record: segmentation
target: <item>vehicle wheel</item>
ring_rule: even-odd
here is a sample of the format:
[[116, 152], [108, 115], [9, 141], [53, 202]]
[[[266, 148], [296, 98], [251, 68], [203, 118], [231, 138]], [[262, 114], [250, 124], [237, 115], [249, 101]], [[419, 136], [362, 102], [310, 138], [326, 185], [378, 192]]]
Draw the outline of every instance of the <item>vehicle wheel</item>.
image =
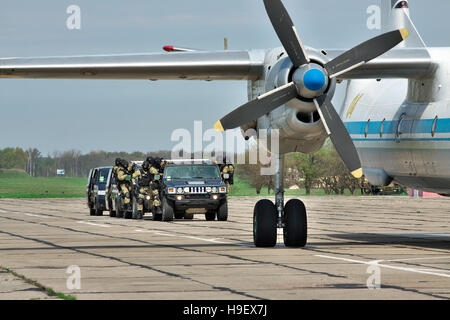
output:
[[156, 221], [162, 221], [162, 214], [153, 213], [153, 220]]
[[228, 212], [227, 201], [225, 201], [225, 202], [221, 204], [217, 212], [217, 217], [218, 221], [227, 221], [228, 216]]
[[90, 216], [95, 216], [96, 214], [96, 210], [95, 209], [91, 209], [90, 207]]
[[162, 215], [161, 208], [159, 207], [152, 207], [152, 219], [155, 221], [161, 221], [162, 219]]
[[162, 220], [165, 221], [172, 221], [174, 217], [174, 210], [171, 204], [164, 198], [162, 202]]
[[264, 199], [257, 202], [254, 208], [253, 223], [253, 233], [254, 243], [256, 247], [275, 247], [277, 240], [277, 211], [275, 205], [270, 200]]
[[121, 218], [123, 218], [124, 214], [124, 212], [125, 211], [121, 210], [121, 199], [122, 198], [118, 197], [116, 199], [116, 217]]
[[94, 206], [95, 210], [95, 216], [103, 216], [103, 211], [99, 209], [98, 208], [98, 204], [97, 199]]
[[189, 220], [193, 220], [194, 214], [192, 213], [184, 213], [184, 219]]
[[211, 221], [215, 220], [216, 216], [216, 212], [214, 211], [209, 211], [205, 213], [205, 217], [207, 221]]
[[132, 219], [138, 220], [143, 218], [143, 216], [142, 211], [139, 211], [138, 208], [138, 204], [136, 198], [133, 198], [132, 207]]
[[183, 219], [185, 214], [184, 211], [179, 211], [175, 212], [174, 217], [175, 215], [175, 219]]
[[114, 208], [113, 207], [113, 203], [111, 199], [108, 201], [109, 205], [109, 215], [110, 217], [114, 217], [116, 216], [116, 212]]
[[132, 219], [132, 211], [126, 210], [124, 212], [124, 218], [127, 219]]
[[284, 236], [284, 242], [286, 247], [305, 247], [307, 240], [307, 219], [306, 210], [303, 202], [297, 199], [290, 199], [286, 204], [284, 210], [284, 224], [285, 224], [283, 232]]

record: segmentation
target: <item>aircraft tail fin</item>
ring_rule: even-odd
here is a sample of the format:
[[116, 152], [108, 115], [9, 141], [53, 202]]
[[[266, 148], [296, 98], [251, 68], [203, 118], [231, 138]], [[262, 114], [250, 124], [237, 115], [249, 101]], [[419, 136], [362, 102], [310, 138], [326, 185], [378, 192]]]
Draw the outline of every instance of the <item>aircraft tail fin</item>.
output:
[[382, 32], [388, 32], [397, 29], [407, 28], [410, 34], [408, 38], [397, 47], [414, 48], [420, 48], [427, 47], [417, 30], [415, 26], [410, 17], [409, 4], [407, 0], [382, 0]]

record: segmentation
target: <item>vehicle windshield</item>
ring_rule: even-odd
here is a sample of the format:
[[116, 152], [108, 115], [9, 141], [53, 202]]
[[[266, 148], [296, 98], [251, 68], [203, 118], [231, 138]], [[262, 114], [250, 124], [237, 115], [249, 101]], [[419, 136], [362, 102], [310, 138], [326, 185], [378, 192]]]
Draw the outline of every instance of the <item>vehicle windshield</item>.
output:
[[178, 165], [174, 166], [166, 166], [164, 173], [164, 178], [168, 180], [191, 179], [220, 179], [220, 175], [218, 167], [215, 165]]
[[99, 170], [98, 183], [101, 184], [106, 184], [107, 180], [110, 170], [110, 168], [103, 168]]

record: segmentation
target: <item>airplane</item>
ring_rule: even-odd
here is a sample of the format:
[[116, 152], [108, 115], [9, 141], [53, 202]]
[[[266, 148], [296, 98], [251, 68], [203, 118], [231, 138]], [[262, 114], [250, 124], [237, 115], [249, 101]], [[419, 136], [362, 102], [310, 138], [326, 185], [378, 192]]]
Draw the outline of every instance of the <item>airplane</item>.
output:
[[[396, 0], [384, 0], [384, 33], [349, 50], [320, 50], [304, 46], [297, 30], [281, 0], [263, 0], [268, 15], [282, 46], [274, 49], [241, 51], [227, 51], [167, 50], [175, 53], [26, 58], [0, 58], [0, 78], [79, 79], [204, 80], [244, 80], [249, 82], [249, 101], [222, 118], [213, 126], [220, 131], [241, 127], [245, 139], [249, 139], [246, 133], [266, 129], [269, 136], [274, 129], [279, 129], [280, 152], [275, 155], [275, 203], [267, 199], [259, 200], [254, 207], [253, 222], [253, 239], [256, 247], [276, 247], [278, 228], [282, 228], [284, 244], [288, 247], [304, 247], [307, 243], [307, 216], [304, 204], [300, 199], [292, 199], [284, 203], [283, 164], [285, 154], [293, 152], [312, 153], [318, 151], [329, 136], [343, 162], [357, 179], [364, 174], [371, 184], [378, 186], [389, 185], [393, 180], [410, 187], [450, 195], [450, 167], [446, 161], [450, 152], [450, 118], [446, 117], [449, 104], [450, 48], [427, 48], [410, 18], [408, 1]], [[337, 84], [348, 79], [346, 97], [342, 108], [336, 109], [331, 102]]]

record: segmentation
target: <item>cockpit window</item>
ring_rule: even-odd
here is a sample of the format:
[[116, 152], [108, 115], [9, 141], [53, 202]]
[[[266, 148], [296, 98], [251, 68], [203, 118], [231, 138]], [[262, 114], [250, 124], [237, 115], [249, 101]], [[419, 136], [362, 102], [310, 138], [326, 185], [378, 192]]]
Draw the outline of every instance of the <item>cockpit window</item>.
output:
[[400, 1], [396, 4], [395, 8], [408, 8], [408, 2], [406, 1]]

